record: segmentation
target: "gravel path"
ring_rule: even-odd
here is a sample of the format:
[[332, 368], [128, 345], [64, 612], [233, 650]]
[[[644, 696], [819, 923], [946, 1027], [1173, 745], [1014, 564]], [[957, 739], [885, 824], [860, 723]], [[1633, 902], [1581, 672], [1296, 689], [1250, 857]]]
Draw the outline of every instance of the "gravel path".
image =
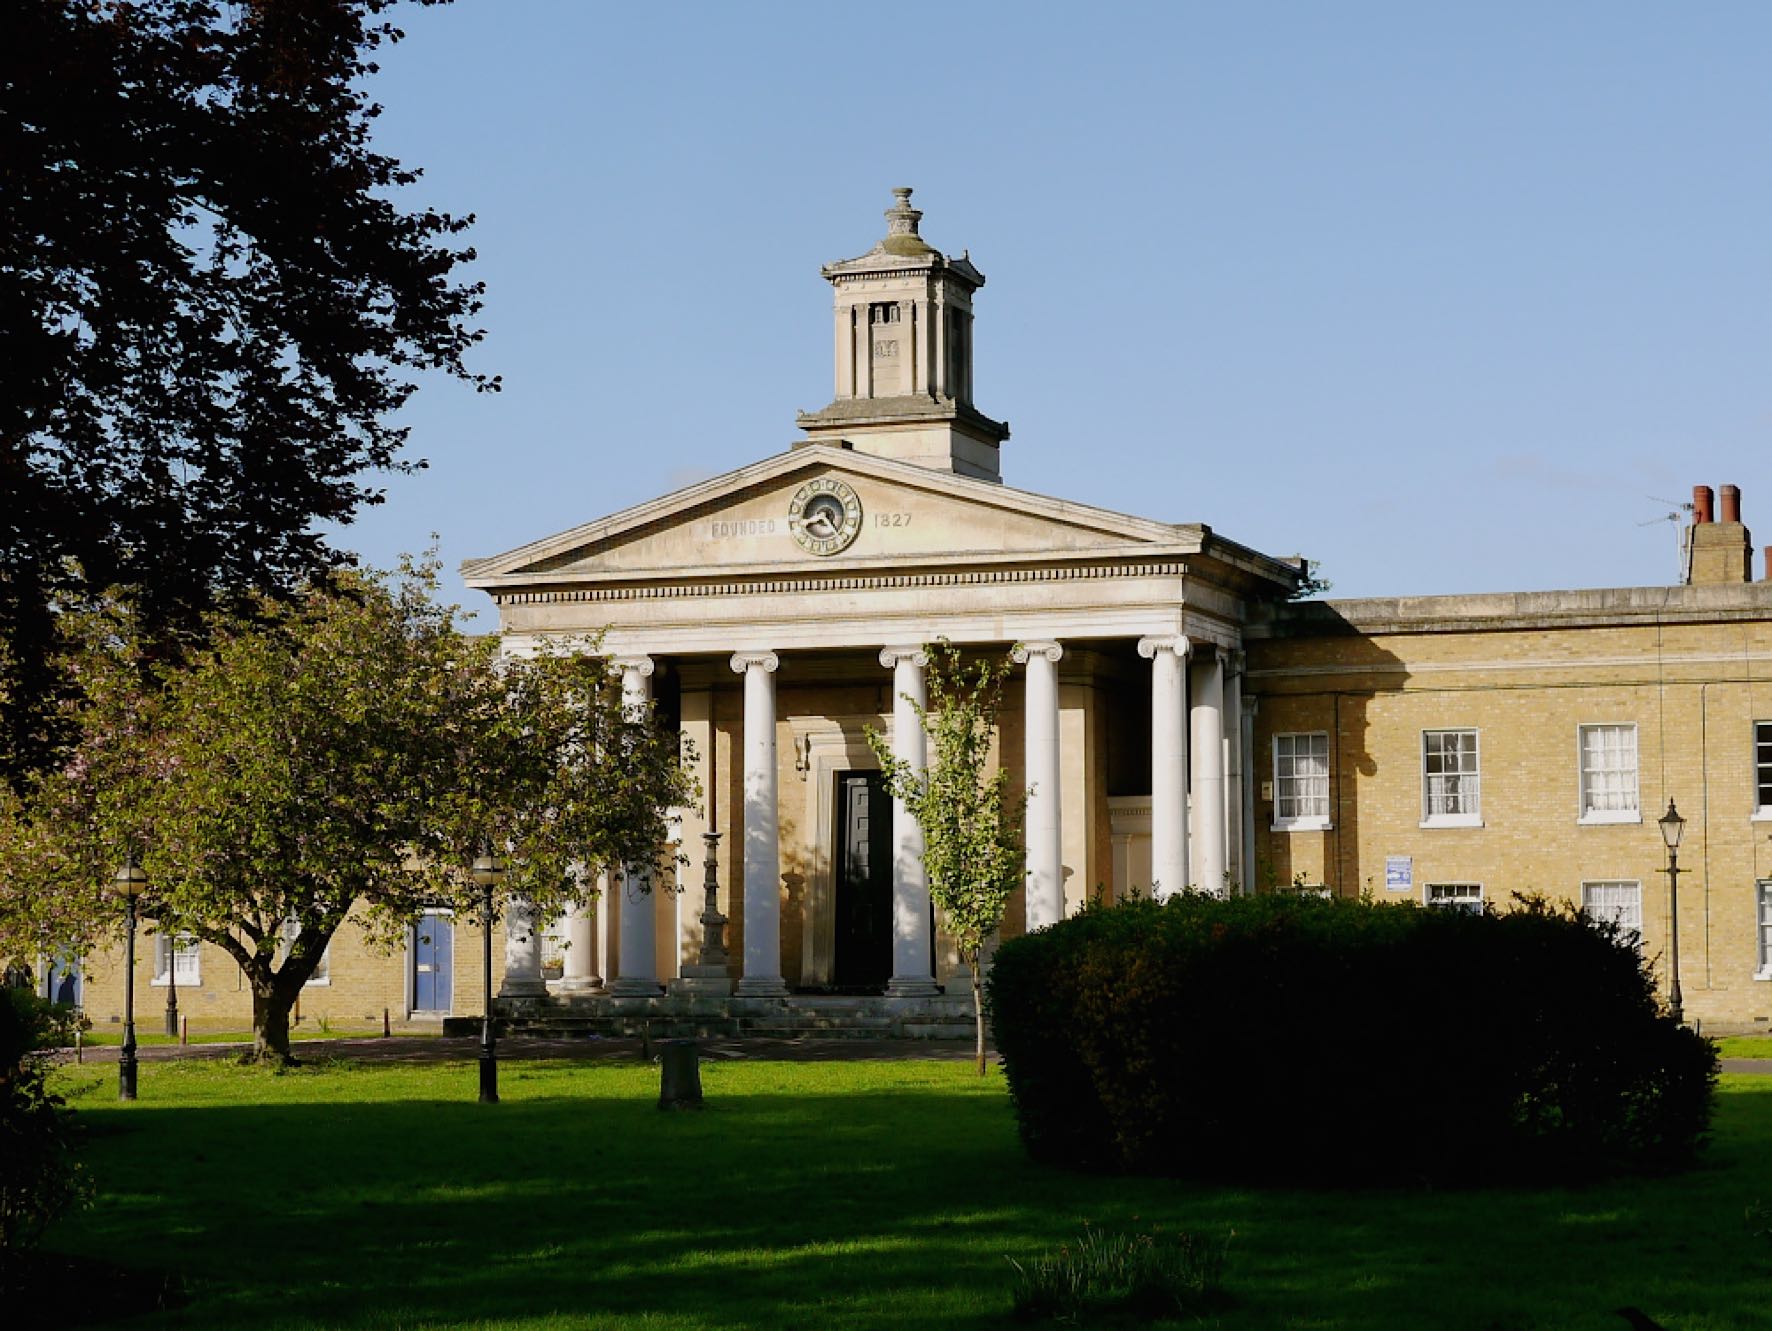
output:
[[[971, 1041], [887, 1039], [707, 1039], [700, 1041], [704, 1060], [897, 1061], [924, 1059], [963, 1061], [973, 1057]], [[344, 1058], [369, 1062], [428, 1063], [474, 1060], [478, 1053], [478, 1037], [359, 1037], [298, 1041], [292, 1047], [298, 1059]], [[497, 1049], [499, 1060], [548, 1059], [637, 1059], [642, 1053], [642, 1041], [630, 1038], [575, 1037], [554, 1039], [516, 1036], [499, 1039]], [[248, 1047], [242, 1043], [192, 1045], [155, 1045], [139, 1047], [138, 1057], [141, 1062], [235, 1057]], [[1772, 1076], [1772, 1059], [1724, 1058], [1720, 1066], [1725, 1073]], [[82, 1061], [93, 1063], [115, 1062], [120, 1052], [115, 1045], [85, 1048]]]
[[[872, 1061], [898, 1061], [920, 1059], [967, 1060], [973, 1057], [972, 1041], [888, 1039], [707, 1039], [700, 1041], [704, 1060]], [[298, 1060], [344, 1058], [368, 1062], [431, 1063], [475, 1060], [479, 1050], [478, 1037], [360, 1037], [296, 1041], [291, 1048]], [[636, 1059], [642, 1055], [642, 1041], [632, 1038], [543, 1038], [515, 1036], [499, 1038], [497, 1050], [499, 1061], [533, 1059]], [[248, 1046], [242, 1043], [142, 1046], [137, 1050], [140, 1062], [238, 1057]], [[87, 1046], [82, 1061], [89, 1063], [116, 1062], [120, 1052], [118, 1046]]]

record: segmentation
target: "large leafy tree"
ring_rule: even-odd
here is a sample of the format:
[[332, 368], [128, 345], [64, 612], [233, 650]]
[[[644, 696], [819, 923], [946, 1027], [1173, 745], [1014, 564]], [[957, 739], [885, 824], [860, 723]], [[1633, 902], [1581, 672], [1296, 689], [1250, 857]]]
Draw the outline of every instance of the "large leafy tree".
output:
[[210, 625], [211, 646], [160, 672], [152, 687], [129, 687], [133, 672], [104, 647], [72, 760], [42, 781], [0, 826], [0, 941], [23, 949], [95, 939], [118, 915], [101, 894], [122, 853], [136, 852], [150, 881], [145, 910], [164, 932], [188, 933], [228, 952], [253, 994], [255, 1039], [260, 1055], [287, 1059], [289, 1011], [340, 925], [353, 918], [373, 940], [391, 941], [429, 903], [472, 908], [477, 898], [465, 871], [475, 850], [490, 841], [510, 863], [505, 886], [546, 915], [580, 896], [588, 870], [656, 856], [664, 840], [666, 809], [691, 797], [675, 736], [622, 709], [618, 682], [596, 656], [570, 651], [502, 661], [493, 640], [463, 636], [434, 597], [434, 569], [426, 565], [390, 585], [365, 581]]
[[913, 703], [931, 742], [928, 767], [920, 773], [892, 752], [890, 739], [870, 728], [866, 737], [883, 769], [890, 794], [905, 805], [923, 832], [925, 866], [930, 894], [961, 957], [969, 968], [974, 1002], [977, 1070], [982, 1077], [986, 1069], [981, 963], [984, 946], [1000, 926], [1011, 896], [1024, 883], [1024, 854], [1021, 825], [1026, 793], [1013, 788], [1010, 772], [990, 767], [990, 752], [1009, 662], [983, 659], [968, 663], [957, 648], [944, 640], [928, 646], [927, 705]]
[[66, 612], [129, 587], [141, 629], [159, 657], [177, 649], [214, 605], [258, 592], [289, 592], [340, 561], [315, 530], [380, 499], [365, 475], [415, 465], [398, 459], [405, 431], [389, 422], [426, 369], [496, 388], [464, 365], [482, 288], [451, 278], [472, 253], [455, 240], [471, 219], [398, 204], [419, 173], [372, 149], [369, 128], [379, 109], [364, 92], [377, 49], [400, 35], [383, 17], [395, 0], [11, 0], [0, 8], [0, 496], [0, 777], [22, 790], [71, 737], [62, 703], [80, 684], [71, 667]]

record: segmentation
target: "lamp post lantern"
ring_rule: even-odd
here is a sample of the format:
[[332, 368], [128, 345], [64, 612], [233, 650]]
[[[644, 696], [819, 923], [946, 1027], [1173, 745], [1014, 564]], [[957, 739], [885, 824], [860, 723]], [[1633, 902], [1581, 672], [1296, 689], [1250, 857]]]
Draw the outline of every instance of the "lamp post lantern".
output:
[[1670, 989], [1669, 1010], [1676, 1022], [1683, 1022], [1683, 1006], [1680, 975], [1680, 966], [1677, 881], [1679, 873], [1677, 854], [1686, 820], [1678, 814], [1674, 801], [1670, 798], [1667, 811], [1658, 821], [1667, 851], [1670, 901]]
[[146, 888], [147, 877], [131, 853], [113, 877], [113, 890], [124, 899], [126, 928], [125, 951], [124, 1036], [119, 1059], [119, 1100], [134, 1101], [137, 1097], [137, 1045], [134, 1020], [134, 990], [135, 944], [138, 915], [138, 899]]
[[473, 861], [471, 875], [474, 882], [481, 890], [481, 918], [483, 938], [483, 984], [484, 1010], [481, 1046], [479, 1057], [479, 1101], [483, 1103], [498, 1103], [496, 1047], [493, 1013], [492, 970], [492, 939], [494, 892], [504, 873], [503, 866], [488, 848]]

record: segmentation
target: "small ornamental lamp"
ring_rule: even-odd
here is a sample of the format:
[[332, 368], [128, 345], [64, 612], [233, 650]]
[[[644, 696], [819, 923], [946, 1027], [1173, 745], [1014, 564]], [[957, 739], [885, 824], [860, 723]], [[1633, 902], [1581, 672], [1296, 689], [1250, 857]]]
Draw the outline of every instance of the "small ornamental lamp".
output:
[[498, 1103], [496, 1048], [492, 1003], [492, 937], [494, 894], [504, 874], [504, 868], [488, 846], [471, 864], [471, 877], [481, 891], [481, 918], [483, 937], [483, 979], [484, 1011], [482, 1037], [479, 1059], [479, 1100], [483, 1103]]
[[1671, 976], [1669, 1010], [1676, 1022], [1683, 1022], [1683, 1007], [1680, 974], [1677, 879], [1680, 872], [1677, 861], [1677, 854], [1686, 820], [1678, 814], [1674, 801], [1670, 798], [1667, 811], [1658, 821], [1667, 851], [1670, 900], [1670, 962]]
[[147, 877], [131, 853], [113, 877], [112, 890], [124, 900], [126, 929], [125, 952], [124, 1035], [119, 1060], [119, 1099], [133, 1102], [137, 1097], [137, 1045], [134, 1020], [134, 981], [135, 943], [138, 918], [138, 902], [147, 885]]

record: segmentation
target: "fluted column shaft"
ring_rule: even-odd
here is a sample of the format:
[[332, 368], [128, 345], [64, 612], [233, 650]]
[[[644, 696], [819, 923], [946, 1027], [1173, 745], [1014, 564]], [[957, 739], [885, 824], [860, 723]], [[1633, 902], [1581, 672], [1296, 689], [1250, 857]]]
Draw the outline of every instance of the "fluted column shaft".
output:
[[[619, 975], [609, 989], [615, 994], [627, 996], [651, 996], [662, 992], [657, 977], [656, 948], [656, 907], [652, 891], [652, 865], [635, 863], [627, 865], [615, 885], [621, 896], [619, 915]], [[624, 712], [629, 720], [645, 719], [649, 711], [654, 663], [649, 656], [619, 658], [616, 663], [622, 673], [622, 697]]]
[[[930, 896], [924, 858], [925, 843], [921, 826], [903, 801], [894, 799], [892, 819], [893, 851], [893, 970], [887, 993], [896, 996], [920, 996], [937, 992], [931, 965], [931, 925]], [[894, 670], [893, 754], [918, 775], [927, 769], [927, 738], [918, 709], [926, 705], [926, 654], [917, 647], [888, 647], [880, 653], [881, 664]]]
[[744, 703], [743, 708], [743, 971], [736, 990], [742, 996], [778, 996], [786, 994], [780, 964], [780, 863], [777, 797], [776, 710], [774, 673], [780, 661], [774, 652], [742, 652], [732, 655], [730, 667], [743, 676]]
[[1192, 885], [1200, 890], [1223, 896], [1227, 866], [1223, 707], [1224, 703], [1224, 664], [1221, 652], [1216, 650], [1196, 663], [1191, 671], [1193, 688], [1190, 750], [1194, 820], [1193, 828]]
[[1025, 762], [1028, 791], [1025, 818], [1027, 868], [1026, 923], [1029, 932], [1058, 922], [1064, 915], [1057, 662], [1063, 657], [1063, 647], [1055, 642], [1030, 642], [1016, 649], [1013, 659], [1025, 665]]
[[1179, 636], [1143, 638], [1138, 644], [1140, 654], [1152, 660], [1152, 812], [1151, 816], [1152, 892], [1160, 900], [1185, 889], [1188, 884], [1188, 825], [1186, 780], [1188, 712], [1187, 690], [1189, 639]]
[[565, 913], [566, 945], [559, 989], [563, 992], [587, 992], [602, 988], [602, 978], [598, 975], [595, 943], [596, 899], [588, 894], [586, 900], [569, 906]]

